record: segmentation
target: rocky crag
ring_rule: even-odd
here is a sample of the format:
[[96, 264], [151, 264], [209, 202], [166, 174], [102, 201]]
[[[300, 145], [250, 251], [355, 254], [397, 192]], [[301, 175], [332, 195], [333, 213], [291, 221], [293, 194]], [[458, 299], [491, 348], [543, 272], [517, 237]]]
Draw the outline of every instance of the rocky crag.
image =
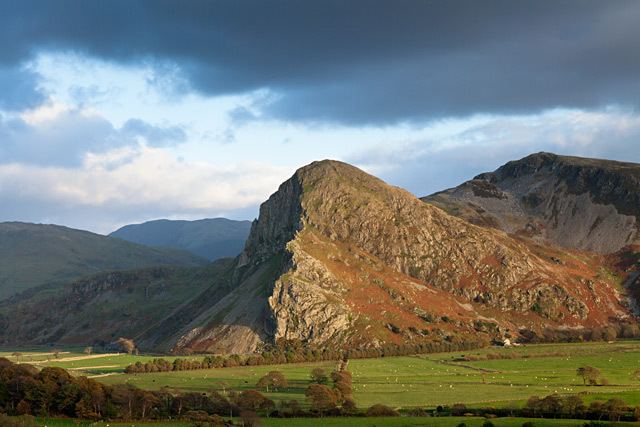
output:
[[478, 227], [422, 202], [406, 191], [390, 186], [352, 166], [334, 161], [315, 162], [297, 171], [261, 208], [259, 219], [254, 223], [244, 253], [237, 259], [231, 292], [183, 329], [174, 349], [188, 349], [196, 351], [252, 351], [263, 343], [281, 339], [294, 339], [318, 345], [372, 346], [443, 338], [488, 328], [497, 335], [512, 334], [524, 329], [539, 331], [545, 328], [577, 328], [606, 324], [614, 319], [630, 318], [627, 303], [613, 279], [598, 269], [605, 261], [598, 255], [557, 250], [512, 237], [498, 230]]

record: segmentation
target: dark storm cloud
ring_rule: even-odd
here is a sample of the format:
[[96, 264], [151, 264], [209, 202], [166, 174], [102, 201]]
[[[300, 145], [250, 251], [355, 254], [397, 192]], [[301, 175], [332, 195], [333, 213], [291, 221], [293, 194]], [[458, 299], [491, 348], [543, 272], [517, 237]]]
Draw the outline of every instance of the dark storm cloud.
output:
[[556, 106], [590, 108], [616, 103], [636, 107], [640, 101], [639, 1], [317, 1], [84, 1], [78, 0], [0, 2], [0, 64], [17, 65], [41, 50], [70, 50], [121, 63], [152, 62], [177, 64], [188, 84], [182, 86], [210, 95], [241, 93], [267, 87], [280, 96], [266, 107], [266, 116], [305, 120], [330, 120], [355, 123], [380, 123], [484, 112], [515, 112], [534, 111]]

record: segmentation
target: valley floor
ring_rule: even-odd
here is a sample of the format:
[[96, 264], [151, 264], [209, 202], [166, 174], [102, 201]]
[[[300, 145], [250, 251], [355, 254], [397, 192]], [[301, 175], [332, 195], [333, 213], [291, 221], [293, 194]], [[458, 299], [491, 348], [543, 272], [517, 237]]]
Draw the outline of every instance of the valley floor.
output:
[[[348, 418], [342, 417], [336, 418], [328, 417], [326, 418], [296, 418], [288, 419], [266, 418], [261, 419], [261, 427], [382, 427], [455, 427], [464, 422], [468, 427], [481, 427], [487, 419], [479, 417], [443, 417], [439, 418], [429, 417], [354, 417]], [[79, 423], [74, 420], [54, 419], [39, 420], [39, 424], [49, 427], [179, 427], [191, 427], [193, 423], [183, 422], [148, 422], [111, 423], [101, 422], [93, 423], [87, 422]], [[496, 427], [520, 427], [527, 421], [532, 422], [534, 427], [581, 427], [585, 424], [585, 420], [555, 419], [539, 419], [504, 417], [491, 420]], [[621, 427], [640, 427], [640, 422], [619, 422], [615, 423], [601, 422], [598, 427], [616, 426]]]
[[[555, 393], [564, 395], [579, 394], [586, 404], [592, 401], [619, 397], [632, 406], [640, 405], [640, 380], [633, 378], [633, 372], [640, 368], [640, 341], [622, 341], [614, 343], [544, 344], [508, 348], [491, 348], [461, 352], [386, 358], [350, 360], [348, 368], [353, 375], [354, 396], [358, 406], [363, 409], [379, 402], [397, 408], [434, 408], [439, 405], [465, 404], [469, 407], [519, 408], [531, 396], [543, 397]], [[123, 369], [132, 362], [150, 360], [154, 356], [105, 355], [79, 360], [80, 349], [70, 348], [56, 359], [41, 349], [21, 350], [20, 362], [42, 366], [58, 366], [68, 369], [76, 375], [89, 375], [106, 384], [129, 383], [145, 389], [157, 389], [166, 386], [176, 389], [201, 392], [257, 389], [255, 382], [268, 371], [277, 370], [282, 372], [289, 381], [289, 387], [275, 391], [259, 390], [277, 403], [285, 400], [296, 399], [304, 406], [310, 372], [315, 367], [322, 367], [329, 371], [335, 369], [335, 362], [308, 363], [139, 374], [123, 374]], [[607, 385], [587, 386], [576, 374], [576, 368], [587, 365], [599, 368]], [[0, 355], [16, 361], [15, 349], [4, 349]], [[186, 359], [201, 359], [201, 356], [191, 356]]]

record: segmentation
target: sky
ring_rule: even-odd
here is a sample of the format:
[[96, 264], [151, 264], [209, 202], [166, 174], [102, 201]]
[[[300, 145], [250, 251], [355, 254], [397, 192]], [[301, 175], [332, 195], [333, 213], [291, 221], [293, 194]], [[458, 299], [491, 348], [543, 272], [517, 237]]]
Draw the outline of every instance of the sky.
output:
[[160, 218], [189, 219], [224, 216], [235, 219], [255, 219], [259, 205], [300, 166], [325, 158], [343, 160], [421, 196], [453, 186], [504, 163], [540, 151], [640, 163], [640, 1], [510, 1], [353, 0], [349, 1], [81, 0], [0, 0], [0, 220], [59, 224], [106, 234], [123, 225]]

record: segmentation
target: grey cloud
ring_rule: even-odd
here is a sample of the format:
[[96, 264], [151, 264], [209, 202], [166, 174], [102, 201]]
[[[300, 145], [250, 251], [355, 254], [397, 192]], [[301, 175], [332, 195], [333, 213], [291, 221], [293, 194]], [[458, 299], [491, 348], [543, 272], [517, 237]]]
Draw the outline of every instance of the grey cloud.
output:
[[570, 112], [547, 117], [500, 118], [449, 137], [447, 145], [433, 140], [414, 141], [403, 146], [379, 147], [356, 153], [345, 160], [382, 171], [379, 175], [390, 183], [403, 187], [421, 197], [447, 188], [454, 187], [480, 173], [494, 170], [506, 162], [524, 157], [534, 152], [545, 151], [560, 154], [640, 163], [640, 115], [625, 110], [596, 113], [585, 113], [587, 117], [575, 116]]
[[19, 111], [25, 109], [34, 107], [44, 102], [45, 96], [38, 88], [38, 75], [35, 73], [22, 67], [18, 64], [7, 66], [3, 66], [0, 62], [0, 109]]
[[131, 136], [140, 136], [144, 137], [148, 144], [155, 147], [164, 147], [173, 146], [185, 142], [187, 136], [183, 127], [179, 126], [154, 126], [140, 119], [130, 119], [122, 126], [121, 131], [124, 135]]
[[177, 126], [157, 127], [138, 119], [132, 119], [126, 122], [122, 128], [117, 128], [109, 121], [99, 116], [83, 114], [76, 110], [61, 112], [54, 117], [34, 123], [29, 123], [19, 118], [3, 118], [0, 114], [0, 155], [1, 163], [18, 163], [72, 167], [80, 165], [87, 153], [99, 153], [125, 146], [134, 146], [138, 144], [136, 137], [143, 136], [150, 146], [164, 147], [182, 142], [186, 139], [184, 128]]
[[539, 110], [557, 106], [591, 108], [612, 104], [640, 106], [640, 55], [635, 54], [640, 36], [640, 4], [636, 1], [485, 1], [463, 0], [434, 2], [419, 0], [381, 1], [327, 1], [319, 2], [242, 0], [234, 2], [196, 0], [184, 3], [170, 0], [87, 2], [79, 0], [29, 1], [0, 3], [0, 63], [19, 64], [35, 52], [50, 50], [71, 50], [125, 64], [157, 61], [161, 69], [176, 63], [184, 81], [170, 68], [153, 79], [161, 85], [179, 85], [181, 91], [189, 89], [212, 95], [239, 93], [265, 88], [280, 94], [280, 99], [263, 107], [267, 116], [297, 120], [324, 120], [351, 123], [383, 123], [485, 112], [507, 113]]
[[136, 141], [122, 137], [109, 121], [97, 116], [85, 116], [76, 111], [68, 111], [60, 114], [54, 118], [34, 124], [30, 124], [20, 119], [0, 119], [0, 157], [3, 163], [9, 163], [13, 162], [43, 165], [53, 165], [72, 166], [80, 164], [86, 152], [100, 152], [112, 148], [128, 144], [132, 144]]

